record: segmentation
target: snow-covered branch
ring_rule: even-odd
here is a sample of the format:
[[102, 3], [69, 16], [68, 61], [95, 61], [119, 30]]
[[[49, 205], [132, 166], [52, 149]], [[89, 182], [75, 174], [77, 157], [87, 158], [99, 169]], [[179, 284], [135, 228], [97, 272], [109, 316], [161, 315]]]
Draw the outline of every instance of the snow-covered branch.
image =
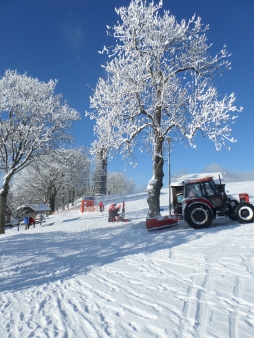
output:
[[77, 111], [69, 107], [63, 100], [61, 95], [55, 95], [54, 92], [57, 81], [50, 80], [48, 83], [41, 82], [37, 79], [33, 79], [25, 74], [21, 75], [16, 71], [7, 70], [4, 75], [0, 80], [0, 169], [4, 174], [3, 185], [0, 194], [0, 233], [4, 233], [5, 229], [4, 224], [4, 218], [6, 202], [8, 195], [10, 181], [14, 175], [32, 163], [36, 157], [57, 147], [62, 143], [71, 141], [72, 138], [69, 132], [69, 128], [74, 120], [80, 119]]
[[[194, 146], [195, 133], [199, 130], [213, 141], [217, 149], [234, 139], [230, 136], [231, 130], [230, 126], [234, 118], [230, 113], [240, 111], [234, 104], [235, 98], [234, 94], [227, 95], [221, 101], [212, 81], [215, 77], [230, 68], [229, 56], [224, 45], [221, 51], [214, 56], [209, 55], [211, 45], [207, 43], [207, 38], [205, 33], [209, 27], [202, 24], [201, 19], [194, 16], [187, 22], [184, 20], [177, 24], [176, 18], [167, 11], [161, 16], [159, 11], [162, 7], [162, 1], [157, 6], [153, 2], [148, 5], [145, 1], [133, 0], [128, 8], [122, 7], [116, 10], [122, 21], [113, 27], [113, 36], [118, 39], [118, 43], [112, 49], [112, 60], [106, 64], [105, 69], [109, 75], [108, 80], [99, 79], [98, 83], [91, 101], [92, 112], [86, 114], [96, 120], [95, 133], [98, 139], [96, 146], [101, 142], [109, 148], [114, 149], [113, 154], [118, 149], [123, 153], [133, 151], [135, 145], [142, 143], [146, 145], [149, 138], [151, 145], [155, 141], [154, 136], [159, 134], [164, 138], [171, 132], [179, 138], [185, 137], [189, 144]], [[140, 133], [144, 134], [137, 142], [136, 138]]]
[[61, 95], [54, 95], [55, 86], [57, 82], [51, 80], [47, 83], [40, 82], [38, 79], [33, 79], [25, 74], [21, 75], [14, 71], [8, 70], [0, 81], [0, 112], [1, 116], [0, 125], [0, 138], [1, 142], [0, 163], [0, 169], [4, 170], [6, 174], [11, 172], [18, 172], [37, 155], [50, 148], [56, 147], [57, 142], [70, 141], [71, 137], [68, 130], [74, 120], [80, 119], [78, 112], [68, 106], [62, 99]]
[[[210, 52], [211, 44], [208, 44], [206, 32], [210, 27], [202, 25], [200, 17], [193, 16], [189, 21], [182, 20], [179, 24], [174, 16], [165, 11], [161, 15], [162, 1], [156, 5], [153, 1], [149, 4], [144, 0], [132, 0], [129, 7], [122, 7], [115, 11], [120, 17], [118, 24], [111, 28], [112, 36], [117, 40], [115, 46], [105, 49], [109, 56], [109, 60], [104, 67], [108, 75], [107, 81], [100, 78], [90, 102], [92, 111], [85, 113], [96, 121], [94, 132], [98, 140], [92, 145], [100, 148], [104, 145], [108, 151], [108, 158], [120, 153], [124, 157], [133, 154], [135, 147], [142, 151], [149, 146], [154, 151], [162, 157], [160, 162], [158, 156], [153, 158], [158, 159], [160, 168], [155, 166], [153, 170], [162, 170], [163, 160], [163, 144], [169, 135], [174, 140], [186, 140], [191, 146], [195, 146], [195, 137], [198, 131], [214, 142], [217, 149], [236, 141], [231, 136], [231, 126], [234, 122], [236, 112], [243, 111], [235, 106], [235, 97], [233, 93], [225, 96], [221, 99], [213, 82], [215, 78], [230, 68], [229, 55], [224, 46], [216, 55], [212, 56]], [[160, 173], [160, 178], [155, 177], [158, 183], [163, 178]]]

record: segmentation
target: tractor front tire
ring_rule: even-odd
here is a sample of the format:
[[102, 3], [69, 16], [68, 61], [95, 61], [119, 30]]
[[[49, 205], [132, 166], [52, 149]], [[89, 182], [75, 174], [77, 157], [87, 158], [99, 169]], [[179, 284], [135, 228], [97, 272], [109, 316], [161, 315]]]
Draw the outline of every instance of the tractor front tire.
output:
[[195, 229], [200, 229], [209, 227], [211, 224], [213, 219], [213, 215], [212, 211], [206, 204], [198, 203], [194, 203], [187, 207], [185, 211], [185, 219], [189, 226], [190, 226]]
[[244, 203], [239, 203], [234, 210], [234, 215], [235, 217], [238, 222], [243, 224], [245, 223], [249, 223], [254, 222], [254, 209], [253, 205], [249, 203], [243, 202]]
[[[237, 221], [237, 219], [235, 215], [234, 216], [235, 207], [240, 203], [236, 200], [232, 200], [230, 201], [231, 207], [232, 209], [230, 211], [228, 215], [227, 215], [229, 219], [233, 221]], [[233, 207], [232, 204], [232, 203], [234, 203]]]
[[237, 218], [231, 213], [230, 213], [227, 215], [230, 220], [233, 221], [237, 221]]

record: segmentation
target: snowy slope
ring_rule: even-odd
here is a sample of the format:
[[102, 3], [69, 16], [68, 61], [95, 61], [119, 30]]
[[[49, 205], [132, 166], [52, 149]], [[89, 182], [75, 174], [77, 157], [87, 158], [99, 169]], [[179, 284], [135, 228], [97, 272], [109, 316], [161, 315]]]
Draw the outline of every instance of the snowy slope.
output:
[[[0, 238], [1, 263], [0, 276], [0, 329], [2, 338], [55, 337], [69, 338], [138, 337], [156, 337], [160, 338], [179, 337], [254, 337], [254, 224], [243, 225], [227, 220], [216, 220], [210, 228], [202, 230], [193, 230], [184, 223], [172, 228], [147, 233], [145, 226], [145, 217], [147, 212], [146, 193], [126, 196], [110, 196], [106, 203], [126, 201], [126, 213], [129, 223], [107, 223], [107, 212], [101, 213], [97, 211], [81, 214], [78, 210], [68, 211], [48, 217], [46, 223], [33, 229], [26, 230], [9, 229]], [[254, 182], [239, 182], [226, 185], [229, 192], [248, 192], [254, 204]], [[161, 196], [162, 214], [168, 214], [168, 190], [164, 189]]]

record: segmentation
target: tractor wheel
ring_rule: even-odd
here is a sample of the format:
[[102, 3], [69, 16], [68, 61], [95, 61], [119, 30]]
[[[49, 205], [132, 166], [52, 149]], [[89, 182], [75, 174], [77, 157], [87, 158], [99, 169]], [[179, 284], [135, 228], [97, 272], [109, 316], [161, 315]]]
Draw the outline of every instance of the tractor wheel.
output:
[[185, 219], [189, 226], [196, 229], [206, 228], [210, 226], [212, 222], [213, 218], [213, 214], [211, 209], [205, 204], [199, 203], [194, 203], [187, 207], [185, 211]]
[[233, 214], [234, 213], [231, 213], [227, 215], [229, 219], [233, 221], [237, 221], [236, 215], [235, 217]]
[[[236, 200], [232, 200], [230, 201], [231, 207], [233, 209], [231, 209], [229, 214], [227, 214], [228, 218], [233, 221], [237, 221], [237, 219], [235, 215], [234, 216], [235, 207], [240, 203]], [[233, 207], [232, 204], [232, 203], [234, 203]]]
[[239, 203], [236, 207], [234, 211], [234, 215], [239, 223], [249, 223], [254, 222], [254, 206], [248, 203], [244, 202], [243, 203]]

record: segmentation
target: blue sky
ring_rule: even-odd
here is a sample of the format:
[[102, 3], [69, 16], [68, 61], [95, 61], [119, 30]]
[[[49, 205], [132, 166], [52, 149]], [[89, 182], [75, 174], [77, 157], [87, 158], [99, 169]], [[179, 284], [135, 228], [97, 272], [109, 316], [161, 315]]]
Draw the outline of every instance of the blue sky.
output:
[[[27, 72], [28, 76], [36, 77], [43, 82], [58, 78], [57, 93], [62, 93], [70, 106], [78, 110], [83, 118], [73, 126], [77, 145], [89, 146], [94, 139], [93, 132], [93, 122], [84, 116], [84, 112], [89, 109], [89, 97], [100, 76], [105, 75], [101, 66], [106, 61], [105, 56], [98, 53], [105, 45], [113, 45], [114, 40], [106, 36], [106, 25], [114, 25], [118, 19], [114, 9], [121, 6], [129, 6], [129, 0], [10, 0], [0, 0], [0, 76], [3, 76], [6, 69], [15, 69], [20, 73]], [[189, 19], [194, 14], [201, 17], [203, 23], [211, 26], [207, 34], [210, 43], [214, 43], [211, 52], [218, 52], [225, 43], [231, 55], [232, 70], [227, 72], [220, 78], [216, 79], [215, 84], [222, 96], [227, 93], [235, 92], [237, 98], [236, 105], [245, 107], [237, 120], [232, 135], [239, 141], [231, 145], [231, 150], [224, 149], [216, 151], [213, 143], [207, 139], [197, 138], [197, 148], [195, 149], [178, 144], [172, 145], [171, 162], [171, 175], [200, 172], [204, 170], [221, 170], [226, 172], [237, 180], [241, 178], [254, 179], [254, 161], [253, 157], [254, 135], [253, 131], [254, 121], [254, 0], [164, 0], [164, 8], [170, 11], [178, 20]], [[138, 186], [146, 185], [152, 174], [152, 162], [150, 156], [137, 154], [139, 163], [135, 171], [130, 165], [126, 166], [126, 175], [134, 179]], [[119, 159], [108, 164], [108, 171], [123, 171], [125, 166], [124, 162]], [[165, 187], [168, 183], [167, 167], [167, 161], [165, 167]]]

